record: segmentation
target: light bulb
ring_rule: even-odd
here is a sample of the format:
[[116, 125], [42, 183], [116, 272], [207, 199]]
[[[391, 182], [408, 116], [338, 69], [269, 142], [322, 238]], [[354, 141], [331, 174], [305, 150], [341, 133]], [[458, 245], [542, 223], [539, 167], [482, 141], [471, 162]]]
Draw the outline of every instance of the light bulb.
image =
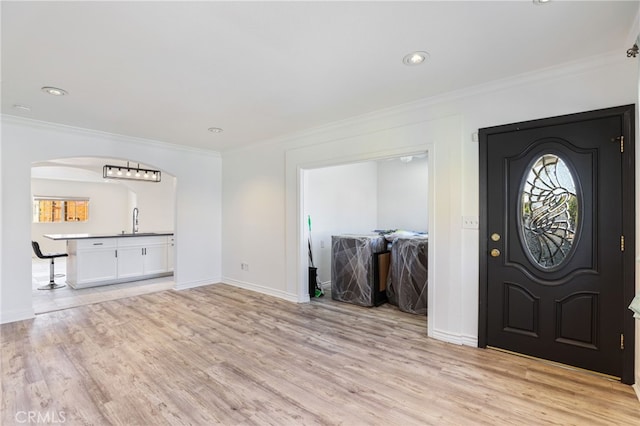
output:
[[428, 52], [422, 51], [417, 51], [406, 55], [403, 59], [403, 63], [406, 65], [412, 66], [419, 65], [426, 61], [426, 60], [429, 56]]

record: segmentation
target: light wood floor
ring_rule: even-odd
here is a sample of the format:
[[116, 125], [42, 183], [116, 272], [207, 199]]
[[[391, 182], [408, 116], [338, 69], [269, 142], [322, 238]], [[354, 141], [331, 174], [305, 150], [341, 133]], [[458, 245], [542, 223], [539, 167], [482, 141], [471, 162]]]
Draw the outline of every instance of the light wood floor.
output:
[[220, 284], [181, 291], [165, 291], [38, 315], [35, 319], [0, 326], [2, 337], [2, 425], [20, 424], [27, 412], [63, 416], [66, 425], [185, 425], [431, 425], [515, 425], [568, 424], [585, 425], [640, 424], [640, 405], [631, 387], [591, 375], [499, 352], [448, 344], [425, 337], [425, 317], [404, 314], [391, 307], [364, 308], [342, 303], [297, 304]]

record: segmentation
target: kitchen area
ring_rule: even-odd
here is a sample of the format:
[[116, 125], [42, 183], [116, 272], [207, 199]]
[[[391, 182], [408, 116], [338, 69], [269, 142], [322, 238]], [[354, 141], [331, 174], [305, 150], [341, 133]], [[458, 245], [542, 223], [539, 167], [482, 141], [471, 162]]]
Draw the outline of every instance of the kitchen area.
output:
[[97, 234], [45, 234], [45, 238], [66, 241], [67, 264], [66, 269], [66, 284], [76, 289], [149, 279], [173, 274], [173, 248], [175, 244], [173, 233], [161, 233]]
[[[31, 188], [33, 203], [32, 242], [36, 242], [44, 255], [61, 255], [54, 258], [53, 273], [49, 258], [39, 258], [35, 249], [32, 255], [32, 287], [34, 309], [37, 314], [82, 305], [174, 288], [173, 280], [176, 238], [173, 231], [175, 212], [175, 178], [167, 173], [136, 163], [115, 159], [91, 158], [71, 158], [34, 163], [32, 169]], [[143, 175], [148, 170], [148, 178]], [[116, 177], [119, 172], [123, 178]]]

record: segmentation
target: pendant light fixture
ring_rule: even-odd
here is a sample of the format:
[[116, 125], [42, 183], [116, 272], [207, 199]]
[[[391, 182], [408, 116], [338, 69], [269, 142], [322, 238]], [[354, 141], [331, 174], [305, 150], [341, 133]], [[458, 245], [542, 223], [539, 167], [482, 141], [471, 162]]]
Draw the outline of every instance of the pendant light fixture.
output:
[[103, 178], [110, 179], [117, 179], [136, 180], [150, 182], [161, 182], [161, 172], [158, 170], [140, 168], [140, 164], [136, 167], [131, 167], [128, 161], [126, 166], [108, 165], [104, 165], [103, 170]]

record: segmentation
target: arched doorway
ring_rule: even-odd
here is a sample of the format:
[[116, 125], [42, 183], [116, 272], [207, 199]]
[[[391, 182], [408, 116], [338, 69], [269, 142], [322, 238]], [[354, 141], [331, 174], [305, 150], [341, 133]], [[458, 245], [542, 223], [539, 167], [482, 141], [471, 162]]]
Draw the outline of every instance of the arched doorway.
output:
[[[111, 158], [85, 157], [75, 157], [36, 162], [31, 165], [31, 198], [33, 202], [33, 219], [31, 225], [31, 239], [39, 242], [44, 252], [53, 253], [67, 252], [66, 239], [50, 239], [44, 235], [76, 234], [85, 235], [102, 235], [131, 233], [133, 225], [132, 211], [136, 209], [138, 222], [136, 231], [144, 233], [173, 233], [175, 226], [175, 198], [176, 178], [163, 171], [159, 182], [107, 179], [103, 178], [103, 168], [105, 164], [126, 166], [128, 160]], [[169, 289], [175, 286], [172, 276], [80, 289], [69, 286], [57, 290], [37, 291], [41, 283], [49, 279], [48, 261], [44, 261], [33, 256], [32, 269], [33, 307], [36, 314], [90, 303]], [[173, 270], [174, 261], [173, 238], [169, 238], [167, 244], [165, 259], [168, 270]], [[66, 275], [66, 257], [56, 259], [56, 275]], [[71, 208], [77, 203], [86, 204], [86, 210], [79, 214], [72, 213]], [[54, 205], [57, 210], [55, 215], [48, 212], [38, 212], [41, 206], [47, 210]], [[131, 163], [132, 167], [151, 169], [150, 165]], [[66, 277], [58, 276], [55, 281], [65, 283]], [[81, 199], [86, 201], [67, 201]], [[60, 209], [66, 210], [62, 215]]]

